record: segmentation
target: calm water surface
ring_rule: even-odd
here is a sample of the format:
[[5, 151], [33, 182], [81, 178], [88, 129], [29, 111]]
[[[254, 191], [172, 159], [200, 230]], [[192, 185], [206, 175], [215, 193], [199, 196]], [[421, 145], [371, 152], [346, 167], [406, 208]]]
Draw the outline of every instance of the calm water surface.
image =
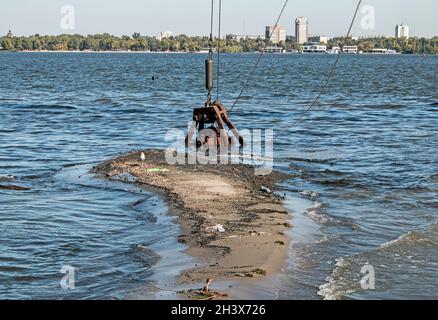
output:
[[[31, 187], [30, 192], [0, 191], [0, 298], [44, 299], [83, 298], [122, 299], [140, 291], [144, 293], [155, 290], [154, 268], [160, 260], [159, 252], [184, 249], [174, 243], [179, 229], [168, 215], [165, 203], [159, 197], [128, 184], [115, 184], [95, 179], [88, 171], [93, 165], [110, 157], [133, 149], [167, 147], [164, 136], [168, 128], [186, 129], [193, 107], [202, 105], [205, 98], [203, 82], [203, 55], [132, 54], [0, 53], [0, 183]], [[279, 135], [275, 145], [276, 168], [291, 174], [292, 178], [280, 186], [287, 195], [286, 205], [294, 210], [291, 234], [293, 239], [287, 271], [287, 279], [276, 294], [283, 299], [301, 299], [438, 298], [438, 57], [402, 56], [343, 56], [335, 76], [318, 106], [295, 127], [289, 127], [317, 94], [335, 57], [328, 55], [266, 55], [249, 87], [231, 115], [238, 128], [274, 128]], [[257, 56], [253, 54], [224, 55], [221, 100], [229, 106], [240, 89]], [[65, 264], [76, 267], [76, 290], [66, 291], [60, 289], [61, 269]], [[362, 267], [369, 264], [375, 268], [376, 290], [363, 290], [360, 284]]]

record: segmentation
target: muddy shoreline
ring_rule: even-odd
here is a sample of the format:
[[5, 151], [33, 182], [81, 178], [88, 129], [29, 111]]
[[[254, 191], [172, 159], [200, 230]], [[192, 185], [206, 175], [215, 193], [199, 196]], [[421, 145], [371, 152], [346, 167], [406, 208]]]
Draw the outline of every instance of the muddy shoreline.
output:
[[[107, 161], [93, 168], [93, 172], [99, 177], [116, 181], [129, 181], [163, 196], [169, 207], [170, 212], [177, 217], [177, 222], [181, 227], [182, 233], [177, 240], [187, 246], [186, 254], [196, 258], [199, 263], [181, 273], [174, 286], [179, 287], [183, 286], [197, 289], [209, 279], [213, 279], [212, 288], [216, 282], [238, 282], [250, 285], [280, 274], [286, 262], [290, 239], [284, 234], [289, 228], [290, 213], [282, 206], [281, 197], [274, 193], [276, 184], [288, 176], [275, 172], [265, 176], [256, 176], [254, 168], [246, 165], [168, 165], [165, 159], [163, 150], [145, 150], [132, 152]], [[230, 294], [233, 288], [226, 288], [224, 294]]]

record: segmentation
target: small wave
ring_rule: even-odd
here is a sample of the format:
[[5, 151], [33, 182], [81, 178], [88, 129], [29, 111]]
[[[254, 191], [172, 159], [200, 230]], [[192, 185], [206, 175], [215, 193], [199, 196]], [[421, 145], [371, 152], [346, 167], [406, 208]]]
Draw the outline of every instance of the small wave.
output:
[[320, 209], [324, 207], [323, 203], [319, 202], [315, 202], [314, 206], [312, 207], [315, 209]]
[[398, 247], [408, 246], [412, 245], [433, 246], [438, 246], [438, 241], [426, 233], [422, 233], [413, 231], [403, 235], [396, 239], [383, 244], [379, 247], [382, 249], [388, 249]]
[[45, 276], [29, 275], [16, 275], [18, 276], [13, 276], [12, 279], [15, 282], [24, 282], [29, 283], [33, 281], [42, 280], [46, 279], [46, 277]]
[[388, 110], [395, 109], [401, 109], [406, 107], [405, 105], [399, 104], [374, 104], [370, 105], [365, 105], [361, 106], [362, 108], [371, 109], [381, 110], [385, 110], [390, 109]]
[[[433, 263], [432, 259], [436, 259], [436, 255], [430, 254], [437, 251], [438, 243], [438, 224], [434, 224], [428, 231], [424, 232], [411, 231], [372, 250], [354, 255], [342, 257], [337, 260], [331, 275], [327, 278], [325, 283], [319, 287], [318, 295], [322, 296], [325, 300], [336, 300], [341, 299], [350, 294], [361, 291], [365, 292], [361, 285], [361, 281], [363, 276], [362, 268], [367, 265], [373, 266], [381, 278], [390, 277], [395, 274], [404, 273], [406, 278], [418, 279], [411, 283], [403, 281], [398, 282], [398, 288], [391, 287], [391, 299], [397, 298], [398, 291], [402, 296], [411, 285], [413, 289], [418, 286], [420, 281], [428, 281], [435, 277], [433, 269], [428, 275], [424, 274]], [[380, 286], [375, 289], [378, 291], [387, 292], [386, 284], [381, 282]], [[435, 293], [429, 292], [420, 292], [427, 297]], [[419, 293], [413, 291], [413, 295]]]
[[244, 100], [244, 101], [252, 99], [252, 96], [249, 96], [244, 95], [240, 96], [239, 100]]
[[347, 186], [352, 184], [353, 182], [352, 180], [345, 178], [341, 178], [343, 179], [332, 179], [318, 180], [314, 182], [316, 182], [323, 185], [342, 186]]
[[341, 239], [341, 235], [340, 234], [336, 234], [334, 235], [324, 235], [322, 238], [315, 242], [317, 244], [325, 244], [330, 242], [339, 241]]
[[103, 98], [99, 98], [93, 101], [93, 103], [100, 105], [107, 106], [113, 106], [115, 107], [124, 105], [121, 102], [113, 100], [112, 98], [106, 97], [101, 97]]
[[320, 173], [324, 175], [331, 176], [342, 176], [346, 174], [344, 172], [332, 169], [326, 169], [320, 172]]
[[10, 102], [10, 101], [14, 102], [21, 101], [25, 101], [24, 99], [20, 98], [0, 98], [0, 102]]
[[73, 106], [70, 106], [55, 104], [51, 105], [17, 105], [17, 108], [21, 110], [32, 110], [30, 111], [37, 110], [46, 110], [51, 111], [70, 110], [76, 110], [77, 108]]
[[12, 175], [0, 175], [0, 181], [11, 181], [16, 179], [16, 177]]
[[0, 128], [0, 132], [3, 133], [10, 133], [17, 132], [17, 131], [16, 129], [8, 128]]
[[326, 215], [322, 213], [319, 212], [319, 210], [323, 208], [324, 205], [320, 202], [316, 201], [313, 206], [313, 207], [308, 209], [305, 213], [306, 214], [313, 220], [318, 223], [323, 224], [327, 224], [330, 220], [330, 218]]
[[28, 270], [29, 269], [28, 267], [15, 265], [14, 266], [8, 265], [2, 265], [4, 266], [0, 266], [0, 271], [3, 272], [13, 273], [16, 272], [23, 272]]
[[302, 195], [311, 199], [314, 199], [319, 197], [319, 194], [317, 192], [305, 190], [303, 191], [298, 192]]
[[131, 203], [130, 206], [133, 209], [135, 209], [145, 203], [149, 198], [141, 198], [143, 199], [139, 199]]
[[326, 279], [326, 283], [319, 287], [318, 295], [322, 296], [324, 300], [339, 300], [345, 295], [355, 292], [354, 288], [349, 288], [349, 285], [344, 280], [343, 274], [344, 270], [349, 268], [352, 264], [345, 258], [340, 258], [336, 260], [335, 267], [331, 276]]
[[326, 215], [322, 213], [318, 212], [318, 210], [312, 209], [310, 211], [309, 209], [306, 213], [311, 219], [318, 223], [323, 224], [328, 224], [330, 221], [331, 223], [331, 218], [330, 218]]
[[[353, 228], [355, 230], [359, 228], [351, 222], [346, 220], [345, 221], [334, 218], [323, 212], [324, 208], [325, 207], [323, 203], [319, 201], [315, 201], [313, 206], [303, 213], [306, 215], [312, 220], [317, 223], [324, 225], [341, 226], [345, 226]], [[309, 197], [310, 199], [315, 200], [316, 196], [320, 196], [318, 194], [310, 191], [308, 192], [305, 191], [300, 193]]]
[[286, 159], [292, 161], [302, 162], [313, 163], [325, 164], [326, 163], [331, 163], [337, 160], [338, 159], [332, 158], [325, 159], [311, 158], [306, 158], [294, 157], [290, 157]]
[[324, 209], [324, 204], [320, 202], [316, 201], [313, 207], [307, 210], [305, 213], [308, 216], [314, 221], [317, 223], [324, 225], [339, 226], [343, 226], [351, 228], [354, 230], [358, 230], [359, 228], [357, 225], [347, 219], [343, 219], [341, 220], [337, 218], [332, 217], [327, 214], [323, 212], [320, 212]]
[[35, 84], [30, 86], [30, 89], [54, 89], [54, 86], [53, 85], [45, 84]]
[[135, 257], [138, 260], [142, 262], [145, 266], [150, 267], [156, 264], [160, 261], [161, 257], [146, 245], [140, 244], [136, 245], [131, 246], [131, 252]]

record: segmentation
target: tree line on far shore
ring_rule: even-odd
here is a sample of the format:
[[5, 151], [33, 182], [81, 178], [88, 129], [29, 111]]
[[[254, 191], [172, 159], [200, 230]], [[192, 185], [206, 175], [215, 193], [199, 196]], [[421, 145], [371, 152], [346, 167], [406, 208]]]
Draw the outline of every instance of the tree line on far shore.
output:
[[[209, 47], [209, 37], [191, 37], [184, 35], [174, 36], [160, 40], [154, 37], [145, 36], [135, 33], [131, 36], [114, 36], [106, 33], [102, 34], [84, 36], [80, 35], [70, 35], [44, 36], [37, 34], [25, 37], [0, 37], [0, 45], [3, 50], [18, 51], [124, 51], [181, 52], [196, 52]], [[438, 54], [438, 36], [430, 39], [413, 37], [408, 39], [398, 39], [387, 37], [375, 37], [371, 38], [361, 38], [357, 40], [349, 39], [345, 45], [357, 45], [359, 51], [368, 52], [375, 48], [391, 49], [406, 54]], [[265, 38], [236, 40], [233, 36], [227, 36], [220, 40], [220, 51], [230, 53], [261, 51], [267, 44]], [[289, 51], [301, 49], [298, 44], [289, 39], [278, 45]], [[327, 48], [329, 49], [342, 43], [343, 39], [336, 38], [328, 41]], [[214, 46], [218, 44], [216, 38]]]

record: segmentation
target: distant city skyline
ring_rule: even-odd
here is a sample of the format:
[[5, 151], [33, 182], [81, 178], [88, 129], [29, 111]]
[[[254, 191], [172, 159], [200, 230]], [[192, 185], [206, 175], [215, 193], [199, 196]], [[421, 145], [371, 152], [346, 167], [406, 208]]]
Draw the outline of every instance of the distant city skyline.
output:
[[[181, 0], [126, 0], [122, 3], [115, 3], [102, 0], [87, 1], [83, 0], [44, 0], [37, 1], [25, 0], [4, 0], [1, 5], [0, 34], [5, 35], [10, 28], [16, 36], [36, 34], [53, 35], [65, 33], [91, 34], [106, 33], [117, 35], [131, 35], [136, 31], [143, 35], [158, 36], [165, 31], [172, 31], [173, 35], [184, 34], [192, 36], [209, 34], [209, 12], [210, 1], [200, 0], [184, 0], [184, 11], [181, 10]], [[375, 9], [375, 28], [366, 30], [360, 27], [363, 16], [360, 12], [352, 33], [356, 36], [394, 36], [394, 29], [397, 24], [409, 25], [410, 36], [429, 37], [438, 36], [438, 24], [434, 15], [438, 10], [438, 0], [365, 0], [362, 5], [371, 6]], [[356, 4], [356, 0], [341, 0], [334, 2], [319, 0], [311, 1], [290, 1], [280, 23], [286, 30], [287, 35], [295, 35], [295, 19], [300, 16], [309, 18], [309, 35], [325, 35], [331, 37], [345, 34]], [[231, 34], [264, 35], [265, 27], [273, 24], [283, 4], [283, 0], [274, 0], [267, 2], [263, 0], [223, 0], [222, 35]], [[65, 30], [61, 28], [61, 7], [68, 4], [75, 8], [75, 30]]]

